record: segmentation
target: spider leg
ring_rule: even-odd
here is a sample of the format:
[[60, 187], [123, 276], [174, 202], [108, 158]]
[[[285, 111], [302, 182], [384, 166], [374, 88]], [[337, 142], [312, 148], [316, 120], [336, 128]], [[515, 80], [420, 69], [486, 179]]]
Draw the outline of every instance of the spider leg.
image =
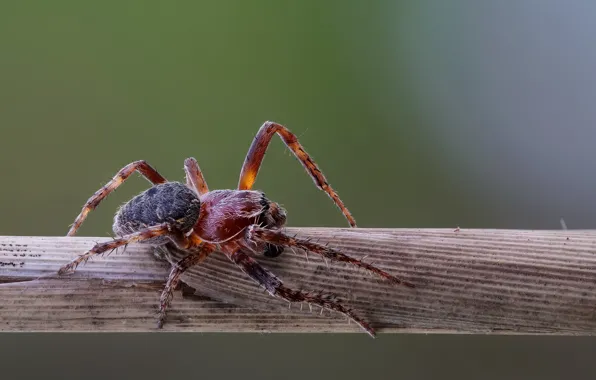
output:
[[203, 195], [209, 191], [207, 184], [201, 171], [197, 161], [193, 158], [187, 158], [184, 163], [184, 167], [186, 175], [186, 183], [188, 187], [197, 191], [199, 195]]
[[154, 185], [167, 182], [167, 180], [145, 161], [141, 159], [141, 161], [132, 162], [124, 167], [105, 185], [93, 194], [84, 205], [82, 210], [75, 220], [67, 234], [67, 236], [73, 236], [80, 227], [86, 218], [89, 212], [97, 207], [99, 203], [124, 182], [133, 172], [137, 171]]
[[363, 268], [395, 284], [401, 284], [413, 288], [414, 284], [401, 280], [394, 276], [370, 264], [357, 259], [352, 258], [344, 254], [337, 250], [308, 240], [290, 236], [279, 231], [262, 228], [256, 225], [252, 225], [248, 228], [247, 235], [248, 239], [259, 242], [263, 242], [283, 246], [300, 248], [320, 255], [325, 259], [326, 258], [337, 261], [344, 262]]
[[[77, 266], [83, 262], [86, 262], [90, 257], [107, 252], [128, 244], [145, 240], [164, 235], [176, 236], [176, 233], [172, 231], [172, 227], [170, 223], [164, 223], [142, 229], [134, 233], [123, 236], [107, 242], [97, 244], [91, 249], [70, 262], [59, 269], [58, 274], [62, 275], [68, 272], [74, 272]], [[178, 241], [183, 237], [181, 233], [174, 241]]]
[[351, 227], [356, 227], [355, 220], [338, 195], [332, 188], [319, 168], [302, 146], [295, 135], [284, 126], [276, 123], [268, 121], [261, 126], [250, 147], [241, 170], [238, 188], [240, 190], [247, 190], [251, 189], [255, 181], [263, 159], [269, 144], [274, 134], [278, 134], [285, 144], [293, 153], [307, 171], [312, 178], [316, 186], [321, 190], [327, 193], [343, 214], [348, 221]]
[[172, 266], [172, 268], [160, 298], [160, 304], [159, 315], [157, 324], [158, 328], [162, 328], [166, 317], [166, 311], [170, 304], [173, 297], [173, 293], [179, 282], [182, 274], [188, 269], [206, 259], [210, 253], [212, 253], [216, 248], [212, 245], [204, 242], [200, 247], [198, 251], [189, 254]]
[[318, 294], [295, 290], [285, 287], [280, 279], [264, 268], [256, 261], [240, 250], [237, 250], [228, 256], [240, 269], [260, 285], [263, 286], [270, 295], [283, 299], [289, 302], [304, 302], [317, 305], [321, 307], [341, 313], [354, 321], [371, 336], [375, 338], [375, 332], [371, 326], [364, 320], [358, 316], [351, 310], [335, 300], [332, 295]]

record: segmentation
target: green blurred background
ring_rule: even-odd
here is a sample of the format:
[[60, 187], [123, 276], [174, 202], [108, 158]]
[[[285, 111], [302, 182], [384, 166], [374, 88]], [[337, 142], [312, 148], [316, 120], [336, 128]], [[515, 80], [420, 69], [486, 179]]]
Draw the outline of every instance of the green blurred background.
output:
[[[198, 159], [211, 189], [235, 187], [240, 167], [253, 136], [264, 121], [275, 120], [288, 126], [313, 156], [362, 227], [561, 228], [560, 217], [571, 229], [596, 227], [594, 162], [596, 73], [594, 2], [520, 1], [265, 1], [171, 2], [129, 1], [80, 2], [55, 0], [0, 3], [0, 174], [0, 235], [64, 235], [85, 200], [126, 163], [144, 158], [170, 180], [183, 180], [182, 160], [190, 155]], [[5, 334], [1, 336], [0, 361], [10, 375], [60, 374], [101, 378], [118, 373], [125, 378], [190, 376], [230, 378], [466, 378], [590, 378], [596, 346], [593, 339], [508, 337], [382, 336], [374, 342], [364, 334], [318, 335], [153, 334], [149, 335], [46, 335]], [[255, 186], [287, 208], [291, 226], [345, 226], [345, 221], [326, 196], [319, 192], [279, 140], [274, 139]], [[80, 231], [83, 236], [108, 236], [116, 207], [149, 185], [136, 176], [99, 207]]]

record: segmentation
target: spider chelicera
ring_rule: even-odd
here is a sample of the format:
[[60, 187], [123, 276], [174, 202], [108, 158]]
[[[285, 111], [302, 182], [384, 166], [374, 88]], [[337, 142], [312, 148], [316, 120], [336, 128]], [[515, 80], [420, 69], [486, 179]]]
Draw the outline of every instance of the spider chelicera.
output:
[[356, 222], [337, 194], [331, 187], [318, 167], [298, 141], [297, 137], [285, 127], [274, 122], [267, 122], [262, 125], [250, 147], [242, 168], [237, 190], [209, 190], [198, 164], [194, 158], [185, 159], [186, 184], [178, 182], [169, 182], [145, 161], [137, 161], [129, 164], [123, 168], [88, 200], [66, 236], [73, 236], [91, 211], [134, 172], [138, 172], [153, 184], [151, 188], [134, 197], [120, 208], [114, 218], [113, 231], [118, 237], [111, 241], [98, 244], [60, 269], [59, 274], [73, 272], [79, 264], [85, 262], [91, 257], [136, 242], [161, 246], [172, 242], [188, 254], [173, 266], [160, 299], [158, 327], [162, 327], [175, 289], [184, 271], [207, 258], [213, 252], [223, 253], [246, 274], [266, 289], [269, 294], [291, 302], [304, 302], [341, 313], [353, 320], [371, 336], [375, 335], [373, 328], [364, 320], [329, 295], [317, 294], [288, 288], [273, 274], [261, 266], [251, 255], [258, 252], [270, 257], [277, 257], [285, 247], [302, 249], [322, 256], [327, 259], [348, 263], [365, 269], [393, 283], [414, 287], [411, 283], [399, 279], [372, 265], [345, 255], [335, 249], [304, 239], [287, 235], [282, 230], [286, 220], [286, 212], [280, 205], [266, 198], [264, 193], [252, 189], [267, 148], [274, 134], [278, 134], [308, 172], [318, 188], [325, 192], [339, 208], [351, 226], [356, 228]]

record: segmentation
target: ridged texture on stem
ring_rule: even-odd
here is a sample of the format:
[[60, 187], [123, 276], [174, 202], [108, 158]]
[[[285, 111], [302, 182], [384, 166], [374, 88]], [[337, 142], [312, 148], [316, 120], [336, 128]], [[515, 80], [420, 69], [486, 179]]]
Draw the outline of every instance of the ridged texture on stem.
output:
[[[286, 232], [326, 243], [355, 258], [367, 256], [365, 260], [415, 285], [414, 289], [385, 283], [360, 269], [329, 261], [328, 265], [315, 255], [289, 251], [274, 259], [259, 257], [259, 261], [293, 289], [332, 292], [380, 331], [578, 334], [591, 335], [596, 332], [596, 231], [439, 230], [431, 229], [361, 229], [289, 228]], [[98, 258], [79, 268], [74, 275], [59, 277], [54, 274], [59, 267], [94, 244], [105, 239], [87, 238], [0, 237], [0, 330], [69, 330], [154, 331], [160, 291], [168, 271], [168, 265], [155, 259], [149, 247], [130, 245], [125, 252], [114, 252], [108, 257]], [[190, 270], [182, 279], [201, 296], [183, 297], [176, 291], [165, 330], [204, 331], [360, 331], [355, 325], [326, 311], [320, 316], [320, 309], [309, 310], [308, 305], [287, 304], [266, 294], [222, 255], [214, 254], [201, 265]], [[181, 257], [180, 253], [172, 251], [171, 261]]]

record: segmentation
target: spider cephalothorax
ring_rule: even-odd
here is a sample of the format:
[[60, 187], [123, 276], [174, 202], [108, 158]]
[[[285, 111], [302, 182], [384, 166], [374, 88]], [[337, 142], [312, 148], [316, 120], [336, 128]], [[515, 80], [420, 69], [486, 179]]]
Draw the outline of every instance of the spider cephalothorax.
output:
[[374, 331], [369, 324], [330, 296], [295, 290], [285, 287], [281, 280], [261, 266], [251, 255], [255, 253], [262, 253], [270, 257], [278, 256], [285, 247], [294, 247], [318, 254], [327, 259], [349, 263], [365, 269], [393, 283], [414, 287], [409, 283], [401, 280], [369, 264], [345, 255], [337, 250], [303, 239], [286, 235], [281, 230], [286, 220], [286, 213], [280, 205], [270, 200], [260, 191], [251, 190], [272, 136], [277, 133], [296, 156], [321, 190], [325, 191], [340, 209], [352, 227], [356, 227], [355, 221], [336, 193], [329, 184], [318, 167], [299, 143], [295, 135], [282, 125], [267, 121], [260, 129], [249, 150], [241, 171], [238, 190], [209, 190], [196, 160], [192, 157], [185, 160], [186, 183], [169, 182], [144, 161], [133, 162], [119, 171], [113, 179], [95, 193], [87, 202], [69, 231], [68, 236], [74, 235], [92, 209], [127, 179], [136, 170], [153, 184], [151, 188], [134, 197], [120, 208], [114, 218], [113, 230], [118, 237], [112, 241], [98, 244], [60, 269], [60, 274], [74, 271], [78, 265], [94, 255], [100, 254], [134, 242], [163, 246], [171, 242], [189, 254], [173, 266], [160, 299], [159, 328], [164, 324], [167, 307], [183, 272], [202, 261], [212, 252], [219, 252], [225, 255], [244, 272], [263, 287], [272, 295], [290, 302], [305, 302], [342, 313], [353, 320], [374, 337]]

